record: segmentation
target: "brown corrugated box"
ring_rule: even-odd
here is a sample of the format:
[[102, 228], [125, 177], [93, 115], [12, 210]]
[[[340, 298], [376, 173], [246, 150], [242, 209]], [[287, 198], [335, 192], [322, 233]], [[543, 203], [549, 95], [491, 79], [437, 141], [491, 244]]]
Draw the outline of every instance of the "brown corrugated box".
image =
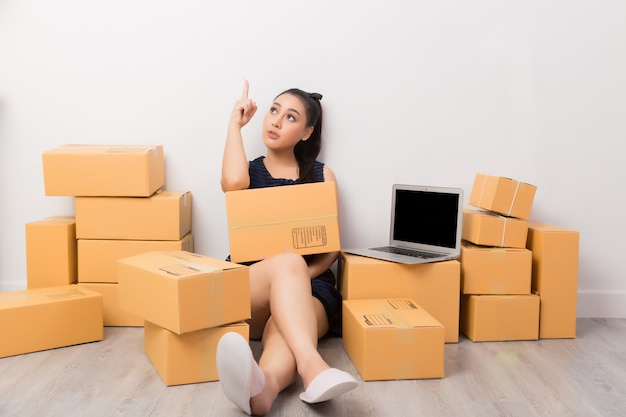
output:
[[49, 196], [125, 196], [146, 197], [151, 195], [164, 186], [165, 178], [165, 168], [163, 150], [162, 145], [106, 145], [67, 144], [45, 151], [42, 155], [45, 194]]
[[233, 262], [255, 261], [281, 253], [287, 249], [302, 255], [340, 251], [340, 239], [336, 185], [333, 181], [277, 187], [226, 192], [226, 201], [230, 247], [230, 255]]

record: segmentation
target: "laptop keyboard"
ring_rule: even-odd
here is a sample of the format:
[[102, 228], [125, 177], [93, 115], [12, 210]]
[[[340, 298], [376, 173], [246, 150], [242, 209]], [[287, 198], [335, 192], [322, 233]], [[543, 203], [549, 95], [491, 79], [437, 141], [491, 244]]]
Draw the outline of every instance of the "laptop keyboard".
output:
[[380, 247], [370, 248], [373, 250], [389, 253], [397, 254], [427, 259], [431, 258], [435, 258], [441, 256], [440, 254], [433, 253], [403, 248], [400, 248], [392, 246], [383, 246], [385, 247]]

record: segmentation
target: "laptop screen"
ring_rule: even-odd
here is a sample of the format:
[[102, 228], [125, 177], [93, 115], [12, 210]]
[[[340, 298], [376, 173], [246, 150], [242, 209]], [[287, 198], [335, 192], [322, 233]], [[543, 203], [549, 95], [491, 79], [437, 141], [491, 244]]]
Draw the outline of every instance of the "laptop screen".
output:
[[454, 248], [456, 244], [459, 213], [459, 194], [397, 189], [395, 195], [394, 221], [392, 235], [392, 240], [450, 248]]

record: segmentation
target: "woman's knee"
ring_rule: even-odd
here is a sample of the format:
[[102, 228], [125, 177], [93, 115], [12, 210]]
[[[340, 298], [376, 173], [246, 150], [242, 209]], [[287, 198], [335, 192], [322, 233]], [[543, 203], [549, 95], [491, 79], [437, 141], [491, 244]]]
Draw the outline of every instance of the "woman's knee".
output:
[[272, 259], [277, 269], [296, 275], [300, 274], [305, 275], [308, 279], [308, 266], [304, 258], [300, 255], [296, 253], [292, 252], [285, 252], [276, 256]]

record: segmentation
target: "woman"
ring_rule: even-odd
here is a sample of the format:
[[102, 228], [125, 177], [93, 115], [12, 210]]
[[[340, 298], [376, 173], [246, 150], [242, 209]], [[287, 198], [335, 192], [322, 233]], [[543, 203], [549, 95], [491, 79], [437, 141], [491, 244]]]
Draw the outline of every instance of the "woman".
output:
[[[335, 278], [329, 268], [337, 258], [337, 252], [304, 257], [291, 251], [250, 264], [251, 302], [250, 339], [261, 338], [263, 349], [259, 364], [255, 362], [249, 345], [244, 338], [235, 333], [226, 334], [218, 343], [217, 364], [221, 383], [227, 397], [248, 414], [263, 415], [269, 412], [275, 399], [281, 391], [295, 382], [298, 376], [302, 379], [306, 391], [299, 395], [304, 402], [313, 403], [329, 400], [356, 387], [358, 383], [350, 374], [328, 366], [317, 350], [317, 340], [340, 325], [341, 300], [335, 285]], [[250, 121], [257, 109], [256, 103], [248, 98], [249, 85], [246, 80], [242, 98], [236, 102], [230, 119], [223, 159], [221, 184], [224, 191], [290, 185], [309, 182], [335, 181], [334, 173], [317, 159], [321, 146], [322, 112], [319, 93], [310, 94], [298, 89], [287, 90], [276, 97], [263, 121], [263, 138], [267, 151], [266, 155], [248, 163], [243, 144], [241, 129]]]

